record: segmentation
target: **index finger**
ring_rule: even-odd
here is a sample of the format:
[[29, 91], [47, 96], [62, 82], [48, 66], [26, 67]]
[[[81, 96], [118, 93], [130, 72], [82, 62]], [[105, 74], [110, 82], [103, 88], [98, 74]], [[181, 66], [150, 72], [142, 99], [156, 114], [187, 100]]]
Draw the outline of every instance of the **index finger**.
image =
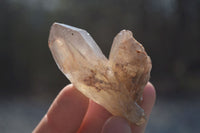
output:
[[88, 107], [88, 98], [87, 98], [83, 95], [72, 85], [68, 85], [60, 92], [52, 104], [47, 113], [38, 125], [33, 132], [34, 133], [57, 133], [76, 132], [80, 126]]

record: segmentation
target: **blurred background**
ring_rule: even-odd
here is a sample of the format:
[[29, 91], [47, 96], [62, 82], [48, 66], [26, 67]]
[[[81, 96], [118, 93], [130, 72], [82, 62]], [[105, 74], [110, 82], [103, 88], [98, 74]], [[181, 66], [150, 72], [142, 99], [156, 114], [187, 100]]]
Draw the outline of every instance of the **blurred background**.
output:
[[105, 55], [108, 56], [114, 36], [122, 29], [127, 29], [132, 31], [135, 38], [144, 45], [145, 49], [152, 59], [153, 67], [150, 80], [156, 88], [157, 94], [157, 100], [150, 119], [146, 132], [149, 133], [175, 133], [180, 132], [184, 133], [193, 132], [200, 132], [199, 122], [200, 124], [200, 84], [200, 22], [200, 0], [108, 0], [83, 0], [47, 0], [43, 1], [39, 0], [0, 0], [0, 55], [1, 63], [0, 67], [1, 71], [0, 90], [0, 132], [5, 133], [24, 133], [31, 132], [46, 112], [49, 106], [60, 90], [70, 82], [66, 78], [57, 67], [52, 57], [47, 44], [48, 40], [49, 30], [53, 22], [59, 22], [85, 29], [89, 32], [100, 47]]

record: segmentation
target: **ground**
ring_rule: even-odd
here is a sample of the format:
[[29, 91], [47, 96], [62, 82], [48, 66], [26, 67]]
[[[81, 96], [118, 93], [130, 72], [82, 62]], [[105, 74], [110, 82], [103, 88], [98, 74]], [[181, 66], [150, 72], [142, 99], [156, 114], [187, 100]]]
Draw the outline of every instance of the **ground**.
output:
[[[146, 133], [179, 133], [200, 132], [200, 126], [199, 128], [200, 118], [199, 114], [200, 110], [199, 102], [200, 104], [200, 98], [186, 99], [188, 98], [172, 98], [169, 100], [162, 98], [158, 97], [147, 127]], [[31, 132], [37, 124], [48, 109], [49, 105], [50, 105], [51, 101], [47, 102], [43, 102], [34, 100], [16, 99], [10, 100], [1, 99], [0, 104], [0, 129], [2, 133], [24, 133]]]

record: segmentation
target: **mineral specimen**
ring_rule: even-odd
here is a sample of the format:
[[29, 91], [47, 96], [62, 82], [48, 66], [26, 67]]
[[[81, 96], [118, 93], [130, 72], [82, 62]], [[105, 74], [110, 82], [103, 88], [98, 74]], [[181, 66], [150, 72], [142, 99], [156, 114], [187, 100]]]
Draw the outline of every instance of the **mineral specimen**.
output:
[[54, 23], [51, 28], [50, 32], [49, 41], [49, 46], [53, 56], [57, 64], [60, 69], [77, 89], [90, 99], [101, 105], [111, 113], [116, 116], [120, 116], [126, 119], [130, 122], [140, 125], [145, 122], [145, 116], [144, 111], [139, 105], [141, 101], [142, 97], [143, 89], [148, 81], [150, 76], [151, 66], [152, 68], [150, 57], [146, 53], [142, 45], [133, 38], [131, 31], [126, 30], [122, 30], [114, 39], [111, 50], [110, 54], [109, 59], [105, 57], [98, 46], [89, 34], [85, 30], [77, 28], [71, 26], [58, 23]]

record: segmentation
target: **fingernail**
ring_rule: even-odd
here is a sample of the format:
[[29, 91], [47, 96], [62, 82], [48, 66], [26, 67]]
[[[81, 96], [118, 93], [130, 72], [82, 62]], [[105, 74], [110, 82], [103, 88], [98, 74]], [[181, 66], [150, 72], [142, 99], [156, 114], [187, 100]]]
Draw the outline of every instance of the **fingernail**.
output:
[[128, 123], [125, 119], [118, 117], [112, 116], [114, 117], [109, 118], [105, 123], [103, 127], [102, 133], [131, 133], [131, 129]]

